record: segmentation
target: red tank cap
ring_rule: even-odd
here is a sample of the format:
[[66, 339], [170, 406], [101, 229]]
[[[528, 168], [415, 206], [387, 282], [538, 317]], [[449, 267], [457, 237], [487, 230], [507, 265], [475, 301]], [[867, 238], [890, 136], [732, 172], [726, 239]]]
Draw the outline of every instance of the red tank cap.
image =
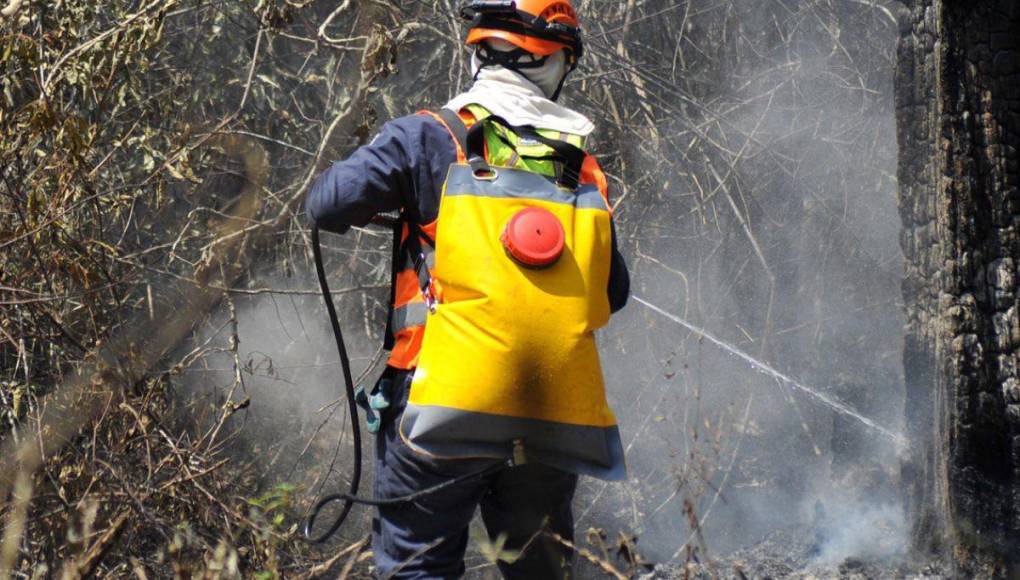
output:
[[509, 256], [525, 267], [538, 268], [546, 268], [556, 263], [564, 251], [565, 241], [565, 231], [559, 219], [550, 211], [537, 207], [530, 207], [520, 211], [510, 219], [501, 237], [501, 241]]

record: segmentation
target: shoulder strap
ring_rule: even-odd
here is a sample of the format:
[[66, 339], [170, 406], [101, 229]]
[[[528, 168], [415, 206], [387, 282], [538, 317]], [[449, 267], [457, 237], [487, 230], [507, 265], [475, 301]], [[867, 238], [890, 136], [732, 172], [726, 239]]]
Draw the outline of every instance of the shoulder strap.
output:
[[439, 111], [438, 115], [446, 125], [453, 135], [462, 152], [467, 156], [467, 141], [468, 129], [458, 113], [448, 109], [444, 108]]
[[392, 351], [395, 345], [396, 339], [394, 331], [394, 306], [396, 299], [397, 282], [399, 274], [401, 270], [401, 258], [403, 255], [402, 241], [403, 219], [398, 219], [393, 228], [392, 254], [391, 261], [391, 273], [390, 296], [388, 303], [388, 308], [386, 328], [384, 335], [384, 341], [383, 348], [387, 351]]

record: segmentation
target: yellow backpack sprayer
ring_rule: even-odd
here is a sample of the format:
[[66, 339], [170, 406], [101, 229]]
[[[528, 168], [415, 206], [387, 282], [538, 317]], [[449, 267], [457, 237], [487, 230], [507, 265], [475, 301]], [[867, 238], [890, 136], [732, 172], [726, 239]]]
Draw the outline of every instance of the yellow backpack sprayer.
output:
[[[458, 162], [451, 165], [442, 193], [434, 240], [417, 223], [407, 222], [414, 245], [420, 246], [415, 266], [422, 299], [428, 311], [423, 343], [399, 429], [400, 436], [412, 450], [437, 459], [497, 459], [493, 467], [405, 497], [369, 500], [356, 497], [361, 475], [361, 441], [355, 392], [349, 361], [323, 267], [318, 231], [313, 231], [312, 240], [317, 272], [340, 356], [352, 424], [355, 466], [349, 492], [320, 499], [306, 524], [304, 533], [314, 542], [324, 541], [339, 529], [354, 504], [399, 505], [531, 459], [609, 480], [625, 477], [622, 446], [614, 417], [607, 404], [594, 333], [608, 322], [610, 311], [606, 292], [612, 251], [610, 210], [603, 188], [591, 180], [593, 162], [580, 148], [527, 127], [512, 126], [500, 117], [479, 115], [469, 130], [457, 114], [446, 110], [436, 117], [449, 129], [458, 145]], [[554, 160], [560, 171], [556, 179], [514, 166], [493, 166], [487, 161], [502, 140], [517, 139], [515, 151], [538, 146], [546, 160]], [[338, 518], [324, 534], [312, 538], [312, 529], [322, 507], [337, 500], [345, 502]], [[426, 258], [425, 246], [435, 254]]]

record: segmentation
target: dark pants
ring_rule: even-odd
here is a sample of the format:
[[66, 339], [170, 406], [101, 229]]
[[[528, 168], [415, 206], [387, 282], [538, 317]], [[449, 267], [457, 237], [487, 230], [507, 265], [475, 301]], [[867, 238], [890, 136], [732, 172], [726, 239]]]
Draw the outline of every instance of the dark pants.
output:
[[[417, 580], [457, 578], [465, 574], [464, 556], [468, 541], [469, 526], [478, 505], [492, 546], [500, 546], [509, 560], [511, 551], [524, 551], [513, 564], [500, 560], [499, 567], [505, 577], [538, 580], [570, 577], [572, 552], [539, 531], [546, 530], [573, 541], [573, 517], [571, 505], [578, 476], [538, 464], [525, 464], [443, 490], [409, 505], [380, 508], [373, 524], [373, 548], [380, 577]], [[383, 427], [377, 437], [374, 495], [378, 498], [399, 497], [429, 488], [462, 475], [483, 471], [493, 463], [476, 460], [442, 460], [430, 459], [411, 450], [400, 438], [397, 425], [406, 403], [410, 373], [400, 372], [393, 375], [395, 386], [391, 408], [385, 412]]]

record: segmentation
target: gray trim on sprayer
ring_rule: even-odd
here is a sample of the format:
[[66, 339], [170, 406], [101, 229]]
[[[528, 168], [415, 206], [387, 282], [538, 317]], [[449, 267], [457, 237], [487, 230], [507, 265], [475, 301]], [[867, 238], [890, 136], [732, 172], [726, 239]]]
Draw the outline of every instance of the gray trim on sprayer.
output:
[[431, 456], [448, 459], [490, 458], [509, 459], [513, 457], [513, 440], [524, 440], [525, 455], [529, 460], [567, 471], [610, 481], [619, 481], [627, 478], [623, 447], [618, 427], [595, 427], [571, 425], [535, 419], [528, 419], [472, 412], [436, 406], [420, 406], [408, 404], [399, 425], [400, 435], [415, 451]]
[[503, 167], [492, 167], [496, 174], [494, 179], [477, 179], [469, 165], [453, 164], [450, 168], [446, 182], [445, 196], [457, 196], [464, 195], [482, 197], [532, 199], [570, 205], [580, 209], [596, 209], [610, 211], [600, 191], [593, 185], [582, 185], [574, 192], [558, 187], [551, 179], [536, 173]]

